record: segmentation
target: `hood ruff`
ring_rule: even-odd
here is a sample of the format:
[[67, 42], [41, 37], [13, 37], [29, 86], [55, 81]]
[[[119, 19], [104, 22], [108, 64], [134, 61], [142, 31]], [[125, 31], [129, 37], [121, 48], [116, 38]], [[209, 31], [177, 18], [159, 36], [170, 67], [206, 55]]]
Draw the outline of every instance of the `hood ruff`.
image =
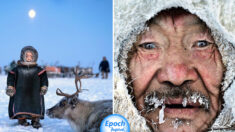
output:
[[[140, 130], [147, 131], [151, 130], [146, 126], [146, 122], [144, 118], [139, 114], [132, 101], [131, 102], [131, 97], [128, 93], [127, 88], [125, 81], [128, 78], [126, 73], [128, 69], [126, 63], [127, 58], [128, 58], [127, 54], [130, 50], [133, 44], [136, 40], [136, 36], [142, 32], [148, 29], [145, 24], [147, 20], [151, 19], [153, 17], [163, 10], [175, 7], [181, 7], [186, 10], [193, 14], [197, 15], [202, 21], [204, 21], [211, 30], [214, 39], [222, 56], [222, 60], [226, 69], [224, 77], [222, 84], [222, 91], [225, 91], [224, 97], [225, 103], [223, 104], [224, 108], [211, 128], [227, 128], [232, 126], [235, 122], [235, 102], [234, 104], [235, 96], [235, 83], [233, 82], [235, 75], [235, 42], [234, 38], [235, 34], [235, 11], [233, 7], [235, 7], [235, 1], [227, 1], [227, 3], [222, 3], [225, 1], [219, 0], [210, 0], [206, 1], [202, 0], [170, 0], [166, 1], [158, 0], [147, 1], [143, 0], [119, 0], [114, 2], [114, 49], [114, 62], [115, 72], [114, 81], [115, 85], [114, 92], [114, 112], [120, 114], [124, 116], [128, 119], [130, 124], [131, 130], [136, 131]], [[231, 20], [230, 22], [224, 19]], [[228, 101], [227, 98], [231, 98]]]
[[35, 62], [20, 62], [21, 65], [31, 66], [36, 65], [38, 64]]
[[[20, 56], [20, 62], [25, 65], [31, 65], [35, 64], [38, 58], [38, 52], [37, 51], [34, 47], [30, 46], [24, 46], [26, 47], [22, 48]], [[31, 52], [33, 54], [33, 58], [32, 62], [26, 62], [26, 52]]]

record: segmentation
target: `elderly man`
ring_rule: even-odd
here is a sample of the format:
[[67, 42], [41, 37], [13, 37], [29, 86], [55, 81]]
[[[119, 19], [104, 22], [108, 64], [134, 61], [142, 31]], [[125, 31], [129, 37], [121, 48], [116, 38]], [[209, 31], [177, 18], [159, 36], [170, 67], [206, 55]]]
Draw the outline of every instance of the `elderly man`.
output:
[[[126, 117], [130, 123], [131, 131], [178, 131], [188, 131], [192, 132], [205, 131], [213, 129], [232, 129], [234, 112], [232, 113], [234, 105], [232, 101], [228, 101], [223, 97], [225, 89], [228, 95], [234, 95], [229, 90], [234, 88], [232, 84], [234, 76], [232, 72], [235, 68], [232, 59], [234, 55], [233, 39], [227, 40], [230, 34], [225, 34], [224, 29], [220, 28], [215, 15], [204, 7], [214, 6], [209, 3], [197, 2], [193, 3], [181, 1], [175, 8], [171, 2], [167, 2], [153, 1], [149, 3], [150, 7], [146, 8], [146, 3], [142, 3], [133, 8], [135, 2], [131, 1], [125, 2], [120, 1], [115, 5], [116, 13], [116, 23], [119, 27], [115, 33], [116, 41], [116, 64], [119, 69], [116, 69], [116, 74], [114, 98], [114, 107], [115, 113], [118, 113]], [[125, 14], [129, 8], [139, 10], [130, 15]], [[122, 28], [121, 25], [125, 25], [125, 32]], [[203, 9], [198, 11], [199, 7]], [[145, 11], [138, 11], [142, 9]], [[137, 2], [141, 3], [141, 0]]]

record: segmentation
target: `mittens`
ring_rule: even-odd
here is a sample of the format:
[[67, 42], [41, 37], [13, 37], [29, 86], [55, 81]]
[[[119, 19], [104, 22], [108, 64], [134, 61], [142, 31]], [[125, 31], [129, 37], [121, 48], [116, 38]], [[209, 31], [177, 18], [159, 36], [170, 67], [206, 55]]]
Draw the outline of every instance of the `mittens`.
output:
[[42, 88], [41, 86], [41, 90], [40, 95], [45, 95], [48, 89], [48, 87], [47, 86], [43, 86]]
[[6, 90], [6, 94], [11, 97], [16, 93], [14, 92], [16, 92], [14, 87], [12, 86], [8, 86]]

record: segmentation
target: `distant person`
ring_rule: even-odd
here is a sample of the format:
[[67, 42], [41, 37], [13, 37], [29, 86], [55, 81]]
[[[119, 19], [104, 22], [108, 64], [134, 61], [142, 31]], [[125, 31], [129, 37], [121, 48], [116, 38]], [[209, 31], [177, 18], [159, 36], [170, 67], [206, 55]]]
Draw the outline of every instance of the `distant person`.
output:
[[32, 127], [37, 128], [41, 127], [40, 120], [40, 119], [44, 119], [45, 106], [44, 103], [44, 95], [46, 94], [48, 85], [48, 80], [47, 75], [45, 70], [38, 66], [36, 62], [38, 57], [38, 53], [36, 49], [31, 46], [26, 46], [21, 50], [21, 54], [20, 59], [18, 62], [17, 66], [8, 73], [7, 84], [6, 95], [10, 96], [9, 109], [8, 107], [9, 117], [12, 119], [18, 119], [19, 124], [24, 126], [28, 126], [29, 124], [26, 119], [30, 119]]
[[107, 61], [106, 57], [103, 57], [103, 59], [100, 64], [99, 67], [100, 72], [101, 70], [102, 75], [102, 79], [107, 79], [108, 77], [108, 73], [110, 72], [109, 65], [108, 61]]

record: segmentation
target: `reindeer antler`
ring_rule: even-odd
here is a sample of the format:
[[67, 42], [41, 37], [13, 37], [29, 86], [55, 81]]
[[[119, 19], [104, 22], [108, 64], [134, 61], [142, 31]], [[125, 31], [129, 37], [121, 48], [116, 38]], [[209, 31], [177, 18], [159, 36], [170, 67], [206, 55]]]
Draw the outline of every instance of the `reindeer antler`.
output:
[[[82, 91], [81, 86], [81, 79], [78, 75], [78, 69], [76, 66], [75, 75], [75, 80], [76, 92], [75, 93], [70, 95], [71, 94], [67, 94], [63, 92], [58, 88], [57, 87], [56, 94], [60, 96], [71, 97], [75, 95], [79, 95], [77, 94]], [[78, 88], [77, 82], [79, 81], [80, 85], [80, 88]]]

